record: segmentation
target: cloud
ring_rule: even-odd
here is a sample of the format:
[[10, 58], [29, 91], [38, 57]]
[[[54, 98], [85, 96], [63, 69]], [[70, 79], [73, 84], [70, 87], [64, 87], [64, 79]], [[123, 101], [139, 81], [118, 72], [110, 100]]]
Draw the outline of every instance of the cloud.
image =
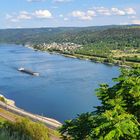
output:
[[127, 17], [130, 19], [136, 19], [138, 17], [134, 15], [131, 15]]
[[117, 8], [111, 8], [111, 10], [115, 16], [116, 15], [122, 16], [126, 15], [125, 11], [121, 10]]
[[76, 18], [80, 20], [91, 20], [94, 18], [92, 17], [99, 16], [125, 16], [134, 17], [136, 15], [136, 11], [132, 8], [131, 7], [127, 8], [120, 8], [114, 7], [110, 8], [102, 7], [93, 7], [92, 9], [85, 11], [80, 10], [76, 10], [72, 12], [71, 11], [71, 16]]
[[59, 17], [62, 18], [65, 16], [62, 14], [60, 14]]
[[32, 18], [31, 14], [25, 11], [21, 11], [19, 15], [17, 17], [18, 20], [27, 20]]
[[92, 10], [88, 10], [86, 14], [88, 14], [86, 15], [92, 17], [96, 16], [95, 12]]
[[109, 16], [111, 15], [111, 11], [107, 8], [103, 7], [95, 7], [96, 12], [100, 14], [100, 15], [104, 15]]
[[136, 13], [136, 12], [133, 8], [129, 7], [130, 8], [121, 9], [115, 8], [111, 8], [112, 12], [112, 14], [119, 15], [119, 16], [130, 15], [135, 15]]
[[52, 18], [52, 15], [50, 11], [48, 10], [37, 10], [34, 12], [34, 16], [38, 18]]
[[11, 18], [10, 21], [13, 22], [18, 22], [20, 21], [16, 18]]
[[115, 7], [110, 8], [102, 7], [95, 7], [93, 8], [97, 14], [107, 16], [115, 15], [118, 16], [133, 15], [137, 14], [136, 13], [136, 12], [133, 8], [129, 7], [130, 8], [124, 8], [120, 9]]
[[59, 3], [71, 2], [73, 0], [54, 0], [54, 2]]
[[132, 8], [126, 8], [125, 11], [128, 15], [135, 15], [136, 13], [136, 11]]
[[20, 26], [16, 26], [16, 28], [17, 28], [19, 29], [24, 27]]
[[96, 17], [96, 13], [92, 10], [89, 10], [85, 12], [84, 11], [80, 11], [76, 10], [78, 11], [73, 11], [71, 15], [76, 18], [80, 19], [81, 20], [92, 20], [95, 15]]
[[140, 20], [136, 19], [138, 20], [132, 20], [132, 24], [140, 24]]
[[27, 2], [44, 2], [46, 0], [27, 0]]
[[22, 20], [27, 20], [39, 18], [40, 19], [47, 19], [52, 18], [52, 13], [48, 10], [37, 10], [35, 11], [30, 13], [26, 11], [21, 11], [17, 14], [18, 13], [13, 13], [10, 15], [11, 14], [6, 14], [6, 19], [12, 22], [18, 22]]
[[13, 13], [10, 15], [11, 14], [6, 14], [6, 19], [12, 22], [19, 22], [21, 20], [28, 20], [32, 18], [32, 17], [29, 13], [25, 11], [22, 11], [18, 13], [20, 14], [16, 15], [15, 13]]
[[122, 22], [118, 25], [129, 25], [129, 23], [127, 22]]
[[68, 21], [69, 19], [65, 17], [64, 20], [64, 21]]

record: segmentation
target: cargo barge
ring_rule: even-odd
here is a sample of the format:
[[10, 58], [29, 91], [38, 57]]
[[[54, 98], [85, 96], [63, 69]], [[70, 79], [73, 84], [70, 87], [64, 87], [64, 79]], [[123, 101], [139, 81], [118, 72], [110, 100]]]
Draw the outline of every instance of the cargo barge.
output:
[[39, 73], [38, 72], [34, 72], [30, 70], [26, 69], [22, 67], [18, 69], [18, 71], [28, 74], [35, 76], [39, 76]]

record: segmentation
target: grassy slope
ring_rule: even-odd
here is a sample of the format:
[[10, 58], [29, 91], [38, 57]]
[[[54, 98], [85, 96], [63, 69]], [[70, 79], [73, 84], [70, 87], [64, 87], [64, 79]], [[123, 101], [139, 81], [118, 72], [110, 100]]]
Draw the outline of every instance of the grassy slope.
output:
[[[0, 140], [9, 140], [9, 138], [8, 137], [3, 135], [4, 134], [0, 134]], [[6, 120], [1, 117], [0, 118], [0, 122], [4, 123]]]
[[[10, 116], [16, 119], [23, 119], [23, 117], [19, 116], [7, 111], [0, 108], [0, 112], [1, 112], [7, 115], [8, 116]], [[52, 137], [56, 138], [60, 138], [60, 133], [58, 131], [50, 129], [48, 129], [49, 135]], [[9, 138], [3, 135], [0, 135], [0, 140], [11, 140]], [[3, 123], [7, 120], [1, 117], [0, 118], [0, 122], [4, 122]]]

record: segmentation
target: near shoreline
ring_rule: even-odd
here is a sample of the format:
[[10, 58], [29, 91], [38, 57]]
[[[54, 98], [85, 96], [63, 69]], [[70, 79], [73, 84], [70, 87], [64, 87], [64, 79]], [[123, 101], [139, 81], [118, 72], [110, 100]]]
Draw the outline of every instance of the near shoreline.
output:
[[[2, 108], [9, 111], [10, 112], [15, 114], [21, 116], [29, 118], [33, 121], [36, 121], [41, 122], [45, 124], [50, 128], [55, 130], [60, 127], [61, 127], [62, 124], [58, 121], [54, 119], [45, 117], [43, 115], [43, 117], [39, 115], [30, 113], [31, 112], [24, 111], [23, 109], [16, 107], [15, 102], [11, 100], [6, 98], [2, 95], [1, 94], [2, 99], [1, 97], [0, 104], [0, 108]], [[11, 103], [12, 101], [12, 105]]]

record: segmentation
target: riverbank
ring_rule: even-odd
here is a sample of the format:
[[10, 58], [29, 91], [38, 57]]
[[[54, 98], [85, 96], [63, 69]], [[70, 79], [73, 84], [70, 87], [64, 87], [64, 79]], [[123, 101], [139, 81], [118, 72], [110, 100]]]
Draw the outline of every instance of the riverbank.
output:
[[[2, 109], [0, 106], [0, 122], [1, 124], [5, 124], [5, 122], [11, 123], [16, 125], [18, 123], [23, 121], [24, 120], [25, 120], [33, 124], [35, 124], [39, 126], [40, 126], [40, 123], [33, 121], [28, 118], [25, 118], [16, 114], [12, 113], [14, 112], [9, 112], [9, 110]], [[50, 128], [44, 126], [44, 128], [46, 128], [48, 135], [50, 139], [51, 140], [61, 140], [61, 136], [59, 132], [56, 130], [54, 130]], [[0, 139], [5, 140], [9, 140], [9, 136], [8, 138], [7, 133], [5, 136], [4, 133], [0, 133]], [[29, 128], [32, 129], [32, 128], [33, 127]], [[28, 125], [27, 122], [26, 124]], [[2, 125], [1, 126], [2, 128]]]
[[1, 94], [0, 95], [0, 101], [1, 101], [9, 105], [14, 106], [15, 106], [15, 101], [14, 101], [10, 99], [8, 99]]
[[130, 67], [134, 65], [135, 64], [139, 64], [140, 65], [139, 63], [131, 62], [125, 62], [125, 64], [119, 64], [123, 61], [117, 60], [113, 63], [114, 62], [104, 62], [104, 61], [106, 58], [91, 56], [79, 54], [70, 54], [58, 53], [66, 57], [68, 57], [78, 59], [87, 60], [97, 63], [101, 63], [112, 66], [127, 67], [129, 68]]
[[[67, 54], [55, 51], [52, 52], [55, 53], [65, 56], [66, 57], [77, 59], [86, 60], [87, 60], [97, 63], [101, 63], [106, 65], [115, 66], [123, 67], [127, 68], [128, 67], [129, 68], [135, 65], [136, 63], [136, 65], [140, 65], [140, 63], [126, 61], [125, 63], [121, 63], [123, 62], [119, 60], [115, 60], [115, 58], [113, 62], [105, 62], [107, 58], [98, 57], [85, 55], [79, 54]], [[48, 52], [50, 53], [50, 51], [45, 51]]]
[[97, 63], [101, 63], [107, 65], [113, 66], [126, 67], [130, 68], [131, 67], [135, 65], [136, 63], [136, 65], [140, 65], [140, 63], [132, 62], [127, 61], [123, 62], [120, 60], [113, 59], [110, 63], [107, 58], [103, 57], [95, 56], [91, 56], [82, 54], [72, 53], [67, 53], [57, 50], [53, 50], [53, 51], [48, 49], [40, 48], [42, 49], [37, 48], [32, 45], [30, 46], [26, 46], [25, 44], [25, 47], [32, 49], [35, 51], [39, 51], [46, 52], [53, 54], [59, 54], [65, 57], [73, 58], [75, 59], [79, 59], [91, 61]]
[[31, 112], [24, 111], [24, 110], [19, 108], [15, 106], [15, 102], [6, 98], [2, 95], [1, 96], [5, 99], [3, 100], [10, 101], [14, 102], [14, 105], [9, 103], [10, 102], [7, 102], [0, 100], [0, 107], [6, 110], [8, 110], [8, 111], [20, 116], [29, 118], [33, 121], [36, 121], [41, 122], [45, 124], [46, 124], [46, 126], [50, 128], [55, 130], [62, 126], [62, 124], [58, 121], [54, 119], [45, 117], [43, 115], [43, 117], [39, 115], [30, 113]]

